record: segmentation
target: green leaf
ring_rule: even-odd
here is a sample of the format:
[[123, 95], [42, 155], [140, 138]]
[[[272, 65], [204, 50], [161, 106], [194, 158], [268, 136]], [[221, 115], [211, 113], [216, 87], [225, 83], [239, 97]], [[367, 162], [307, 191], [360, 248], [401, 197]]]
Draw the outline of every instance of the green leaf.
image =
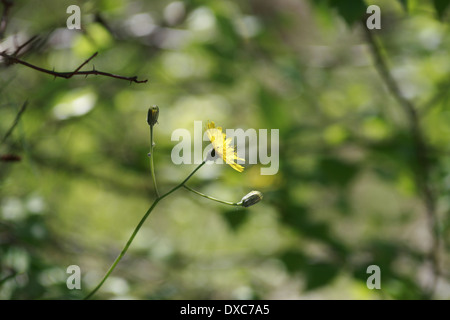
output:
[[351, 182], [358, 172], [358, 168], [356, 165], [342, 161], [343, 160], [336, 158], [328, 157], [322, 159], [319, 164], [319, 171], [322, 182], [326, 184], [332, 184], [344, 187], [348, 185]]
[[408, 0], [399, 0], [399, 1], [406, 12], [408, 11]]
[[445, 13], [445, 11], [450, 4], [450, 0], [433, 0], [433, 3], [439, 19], [442, 19]]
[[270, 90], [265, 88], [261, 88], [258, 93], [257, 97], [259, 105], [261, 109], [263, 118], [267, 126], [278, 127], [285, 127], [288, 117], [288, 116], [281, 102], [282, 98], [276, 93]]
[[304, 275], [306, 282], [306, 290], [312, 290], [323, 286], [331, 282], [339, 273], [339, 269], [337, 265], [326, 261], [320, 261], [311, 263], [312, 258], [297, 250], [287, 250], [281, 254], [279, 258], [290, 274], [302, 273]]
[[283, 252], [280, 256], [280, 260], [282, 261], [286, 268], [289, 273], [295, 273], [299, 271], [304, 268], [308, 260], [303, 253], [300, 252], [295, 250], [290, 250]]
[[330, 5], [337, 9], [338, 13], [343, 17], [347, 24], [351, 26], [357, 21], [363, 18], [366, 12], [367, 7], [363, 0], [330, 0]]
[[282, 221], [287, 225], [300, 234], [319, 241], [328, 245], [337, 253], [344, 255], [347, 253], [347, 249], [332, 232], [330, 228], [330, 225], [322, 221], [313, 221], [307, 208], [299, 205], [292, 205], [288, 208], [287, 208], [281, 212], [282, 216]]
[[327, 262], [318, 262], [320, 263], [309, 264], [305, 270], [306, 282], [306, 290], [313, 290], [328, 284], [333, 281], [333, 279], [337, 276], [339, 272], [339, 268], [337, 266]]
[[222, 216], [233, 231], [235, 231], [240, 228], [247, 219], [249, 214], [249, 210], [240, 208], [238, 209], [228, 210], [224, 212]]
[[221, 36], [220, 38], [220, 42], [222, 46], [233, 51], [237, 51], [237, 48], [239, 48], [240, 38], [237, 33], [230, 18], [220, 13], [216, 13], [215, 16], [216, 22]]

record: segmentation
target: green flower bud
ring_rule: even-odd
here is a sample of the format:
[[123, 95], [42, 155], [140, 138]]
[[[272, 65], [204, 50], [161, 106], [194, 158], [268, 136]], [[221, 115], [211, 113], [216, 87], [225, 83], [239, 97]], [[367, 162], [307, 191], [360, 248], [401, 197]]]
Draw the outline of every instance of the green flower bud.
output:
[[240, 204], [244, 207], [249, 207], [257, 203], [263, 199], [263, 196], [261, 192], [257, 191], [251, 191], [251, 192], [244, 196], [241, 200]]
[[157, 122], [159, 114], [159, 108], [157, 105], [153, 105], [153, 106], [149, 108], [147, 117], [147, 121], [150, 126], [154, 126]]

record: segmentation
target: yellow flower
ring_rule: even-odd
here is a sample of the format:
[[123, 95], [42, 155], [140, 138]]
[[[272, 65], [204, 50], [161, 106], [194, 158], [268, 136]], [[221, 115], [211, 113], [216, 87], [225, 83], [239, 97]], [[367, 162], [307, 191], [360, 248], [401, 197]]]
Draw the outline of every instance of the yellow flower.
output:
[[209, 139], [210, 140], [215, 152], [229, 165], [234, 169], [239, 172], [243, 172], [244, 167], [240, 165], [235, 162], [237, 160], [245, 160], [238, 157], [236, 152], [234, 148], [231, 144], [232, 140], [231, 138], [227, 138], [225, 133], [223, 133], [221, 127], [215, 127], [215, 123], [212, 121], [207, 123], [207, 128], [206, 132]]

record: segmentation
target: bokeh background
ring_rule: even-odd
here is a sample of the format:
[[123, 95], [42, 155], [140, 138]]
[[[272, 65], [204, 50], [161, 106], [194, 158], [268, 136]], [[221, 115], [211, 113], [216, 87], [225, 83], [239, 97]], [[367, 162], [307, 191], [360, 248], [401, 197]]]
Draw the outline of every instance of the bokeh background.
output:
[[[253, 189], [264, 193], [263, 201], [245, 210], [221, 205], [180, 189], [161, 202], [146, 222], [123, 260], [94, 298], [105, 299], [450, 299], [450, 228], [450, 103], [450, 71], [449, 0], [361, 1], [254, 0], [244, 1], [43, 0], [39, 1], [13, 1], [0, 42], [0, 50], [10, 53], [33, 36], [37, 37], [20, 58], [36, 66], [57, 71], [72, 71], [98, 50], [99, 54], [84, 67], [149, 80], [141, 84], [100, 76], [75, 76], [66, 81], [1, 59], [0, 84], [0, 299], [76, 299], [84, 297], [102, 278], [155, 197], [149, 170], [149, 128], [145, 120], [149, 106], [157, 104], [160, 109], [159, 123], [155, 127], [155, 167], [160, 191], [165, 192], [185, 178], [196, 165], [176, 165], [171, 162], [172, 132], [181, 127], [193, 132], [194, 121], [214, 120], [225, 128], [280, 129], [280, 170], [275, 176], [260, 175], [261, 165], [247, 165], [242, 174], [225, 165], [204, 167], [190, 180], [190, 187], [225, 200], [236, 201]], [[381, 30], [365, 31], [366, 9], [371, 3], [381, 7]], [[67, 290], [67, 266], [78, 265], [82, 273], [82, 290]], [[67, 8], [70, 4], [80, 5], [82, 30], [67, 30]], [[381, 267], [381, 290], [369, 290], [366, 285], [368, 265]], [[379, 54], [404, 100], [398, 99], [374, 59]], [[405, 100], [416, 110], [416, 125], [405, 107]], [[26, 109], [18, 115], [26, 100]], [[7, 134], [17, 118], [17, 125]]]

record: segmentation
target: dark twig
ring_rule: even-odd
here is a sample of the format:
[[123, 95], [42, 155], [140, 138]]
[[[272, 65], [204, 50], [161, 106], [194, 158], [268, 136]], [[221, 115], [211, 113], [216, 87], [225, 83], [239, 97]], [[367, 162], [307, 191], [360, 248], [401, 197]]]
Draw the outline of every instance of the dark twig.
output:
[[76, 74], [76, 73], [80, 71], [79, 70], [91, 60], [95, 57], [97, 56], [98, 52], [95, 52], [93, 55], [84, 62], [76, 69], [73, 71], [69, 77], [69, 78]]
[[22, 49], [33, 42], [33, 41], [37, 39], [37, 37], [36, 35], [32, 37], [24, 43], [22, 45], [18, 46], [17, 47], [13, 54], [12, 55], [12, 56], [17, 57]]
[[27, 106], [28, 102], [29, 101], [25, 101], [17, 114], [13, 123], [6, 133], [5, 134], [1, 141], [0, 145], [4, 143], [6, 140], [12, 133], [14, 129], [17, 125], [21, 117]]
[[9, 275], [4, 277], [5, 278], [0, 279], [0, 286], [1, 286], [5, 283], [11, 279], [15, 277], [20, 273], [16, 271], [15, 271]]
[[3, 154], [5, 155], [0, 155], [0, 162], [17, 162], [22, 160], [21, 156], [14, 154]]
[[1, 0], [1, 2], [3, 6], [3, 11], [2, 15], [0, 19], [0, 39], [3, 38], [4, 33], [7, 27], [8, 22], [9, 18], [9, 12], [11, 8], [13, 5], [13, 1], [11, 0]]
[[421, 192], [425, 207], [428, 224], [432, 238], [432, 243], [429, 255], [433, 271], [433, 279], [427, 294], [431, 297], [435, 290], [440, 273], [439, 260], [440, 237], [436, 209], [436, 203], [435, 196], [429, 182], [430, 170], [430, 165], [428, 155], [428, 148], [421, 130], [417, 110], [413, 103], [403, 96], [397, 83], [394, 79], [389, 71], [387, 64], [382, 55], [379, 47], [371, 31], [366, 28], [365, 23], [363, 23], [363, 29], [366, 34], [374, 60], [375, 66], [388, 89], [407, 115], [409, 120], [411, 133], [413, 139], [417, 164], [416, 167], [416, 176], [418, 188]]
[[138, 83], [145, 83], [149, 80], [138, 80], [137, 76], [129, 77], [122, 76], [100, 71], [96, 70], [94, 68], [90, 71], [78, 71], [98, 54], [98, 52], [95, 53], [84, 62], [72, 72], [58, 72], [51, 70], [45, 69], [31, 64], [18, 58], [13, 55], [9, 55], [4, 52], [0, 53], [0, 54], [5, 60], [7, 64], [20, 64], [28, 67], [37, 71], [52, 75], [56, 78], [57, 77], [69, 79], [75, 75], [86, 75], [84, 76], [93, 75], [99, 75], [128, 81]]

